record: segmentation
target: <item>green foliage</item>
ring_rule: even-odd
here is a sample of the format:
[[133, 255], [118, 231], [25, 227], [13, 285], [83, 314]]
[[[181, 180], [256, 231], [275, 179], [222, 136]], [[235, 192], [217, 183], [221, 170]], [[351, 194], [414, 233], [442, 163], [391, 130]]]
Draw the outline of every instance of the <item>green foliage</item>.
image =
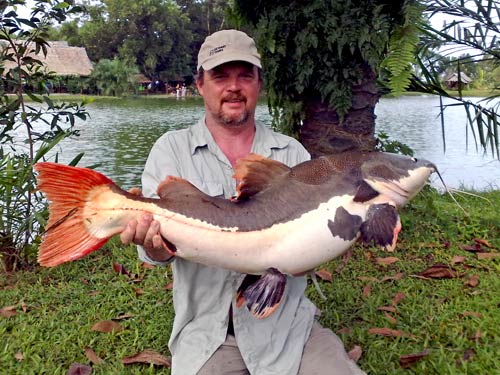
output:
[[412, 65], [415, 61], [415, 51], [419, 41], [420, 31], [418, 27], [423, 21], [422, 17], [423, 7], [419, 4], [408, 3], [404, 4], [403, 15], [404, 13], [404, 23], [396, 26], [390, 38], [388, 54], [382, 62], [381, 67], [388, 69], [388, 86], [393, 94], [397, 95], [401, 94], [409, 87], [413, 71]]
[[102, 59], [95, 66], [90, 77], [91, 85], [93, 84], [97, 87], [99, 94], [110, 96], [122, 96], [134, 91], [136, 88], [135, 76], [138, 72], [137, 68], [124, 61], [115, 58], [114, 60]]
[[236, 0], [236, 10], [256, 27], [254, 33], [263, 56], [266, 75], [266, 88], [269, 96], [270, 106], [277, 123], [282, 130], [296, 132], [305, 116], [306, 107], [310, 102], [319, 101], [326, 103], [342, 117], [351, 109], [352, 103], [351, 98], [353, 86], [359, 83], [368, 69], [378, 74], [382, 62], [385, 58], [390, 39], [396, 29], [402, 36], [409, 28], [414, 16], [404, 14], [410, 9], [415, 10], [416, 1], [332, 1], [326, 2], [317, 0], [305, 3], [298, 1], [286, 1], [269, 2]]
[[190, 28], [189, 19], [175, 2], [170, 0], [141, 0], [132, 2], [128, 0], [105, 0], [100, 3], [88, 7], [89, 11], [89, 19], [78, 29], [78, 35], [93, 61], [104, 59], [112, 60], [116, 58], [129, 61], [138, 66], [141, 72], [152, 78], [176, 79], [192, 73], [189, 67], [191, 60], [191, 52], [190, 45], [193, 38]]
[[[77, 133], [73, 128], [76, 118], [86, 119], [86, 114], [80, 105], [73, 103], [54, 103], [48, 94], [39, 95], [35, 92], [43, 92], [47, 82], [54, 78], [53, 74], [46, 72], [41, 61], [36, 58], [37, 54], [47, 52], [47, 29], [51, 23], [64, 21], [67, 15], [80, 11], [79, 7], [70, 6], [67, 2], [39, 0], [35, 2], [30, 18], [23, 18], [18, 15], [15, 6], [24, 4], [24, 1], [8, 1], [2, 4], [0, 18], [0, 39], [1, 43], [0, 62], [1, 78], [0, 91], [0, 200], [2, 204], [0, 208], [0, 255], [6, 269], [11, 270], [30, 261], [33, 257], [33, 247], [36, 243], [36, 234], [44, 223], [42, 199], [35, 190], [35, 178], [32, 168], [33, 164], [45, 157], [49, 151], [63, 139]], [[8, 95], [8, 89], [14, 93]]]
[[415, 154], [412, 148], [404, 143], [396, 140], [391, 140], [389, 136], [384, 132], [379, 132], [377, 138], [378, 142], [376, 148], [378, 151], [387, 152], [405, 155], [412, 156]]

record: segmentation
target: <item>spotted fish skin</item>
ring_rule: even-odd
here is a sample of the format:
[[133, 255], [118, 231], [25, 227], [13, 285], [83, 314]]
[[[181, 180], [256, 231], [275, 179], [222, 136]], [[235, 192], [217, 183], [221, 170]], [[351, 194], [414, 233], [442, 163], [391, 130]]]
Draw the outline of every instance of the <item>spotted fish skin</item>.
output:
[[[419, 192], [436, 167], [430, 162], [391, 154], [352, 152], [321, 157], [290, 168], [276, 161], [252, 154], [238, 162], [235, 171], [238, 194], [230, 200], [207, 196], [187, 181], [176, 177], [168, 177], [158, 188], [159, 199], [146, 198], [125, 192], [106, 177], [92, 170], [49, 163], [38, 163], [35, 167], [38, 173], [38, 187], [48, 197], [50, 215], [46, 233], [39, 251], [40, 265], [53, 266], [80, 258], [102, 246], [110, 237], [123, 231], [128, 222], [148, 213], [161, 223], [161, 235], [169, 241], [175, 256], [207, 265], [225, 268], [253, 275], [265, 275], [252, 283], [244, 283], [245, 287], [238, 292], [239, 305], [246, 305], [255, 316], [261, 318], [273, 312], [283, 295], [286, 278], [279, 275], [300, 275], [342, 254], [359, 238], [363, 241], [389, 247], [395, 246], [400, 224], [397, 209]], [[270, 285], [272, 293], [260, 293]]]

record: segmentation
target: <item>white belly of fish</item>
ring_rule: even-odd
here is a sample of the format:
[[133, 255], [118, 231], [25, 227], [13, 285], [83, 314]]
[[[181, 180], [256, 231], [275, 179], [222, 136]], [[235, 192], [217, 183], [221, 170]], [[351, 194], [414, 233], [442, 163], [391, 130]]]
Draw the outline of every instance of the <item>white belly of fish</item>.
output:
[[164, 216], [156, 218], [161, 222], [162, 234], [177, 247], [177, 256], [182, 258], [203, 264], [225, 268], [245, 273], [260, 274], [271, 268], [275, 268], [286, 274], [298, 274], [309, 270], [344, 253], [355, 241], [357, 237], [350, 240], [345, 240], [338, 236], [333, 236], [328, 224], [329, 220], [334, 221], [337, 208], [341, 206], [353, 215], [357, 215], [364, 219], [366, 206], [352, 202], [352, 196], [345, 195], [331, 198], [328, 202], [320, 204], [316, 209], [305, 213], [297, 219], [282, 223], [258, 231], [244, 232], [238, 232], [236, 228], [221, 228], [196, 219], [188, 218], [178, 214], [168, 218]]

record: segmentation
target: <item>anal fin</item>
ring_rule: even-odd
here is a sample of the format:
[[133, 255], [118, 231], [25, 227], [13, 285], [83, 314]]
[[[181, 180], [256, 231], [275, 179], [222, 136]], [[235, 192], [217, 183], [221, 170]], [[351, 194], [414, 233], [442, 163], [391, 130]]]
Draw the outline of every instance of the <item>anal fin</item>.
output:
[[238, 290], [236, 298], [237, 308], [241, 307], [245, 304], [253, 316], [258, 319], [263, 319], [271, 315], [279, 306], [283, 297], [287, 281], [286, 276], [274, 268], [269, 268], [266, 273], [261, 276], [251, 275], [247, 275], [244, 279]]
[[366, 243], [373, 243], [380, 246], [386, 247], [389, 251], [393, 251], [397, 242], [398, 234], [401, 229], [401, 224], [398, 212], [394, 206], [386, 203], [382, 204], [374, 204], [369, 207], [365, 220], [360, 227], [361, 235], [361, 240]]

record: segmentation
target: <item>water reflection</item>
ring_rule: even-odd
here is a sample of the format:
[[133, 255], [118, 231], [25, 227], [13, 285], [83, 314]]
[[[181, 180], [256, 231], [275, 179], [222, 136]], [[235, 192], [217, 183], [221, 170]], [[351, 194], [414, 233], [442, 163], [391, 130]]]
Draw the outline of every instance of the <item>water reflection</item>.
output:
[[[86, 153], [79, 165], [84, 166], [99, 164], [98, 170], [104, 173], [126, 188], [139, 185], [141, 172], [150, 148], [156, 139], [167, 130], [183, 128], [196, 122], [203, 113], [203, 103], [198, 99], [175, 100], [171, 98], [145, 99], [136, 99], [101, 101], [89, 105], [87, 109], [91, 116], [87, 121], [79, 122], [77, 126], [81, 131], [81, 136], [70, 140], [65, 140], [58, 149], [61, 162], [68, 162], [81, 152]], [[473, 142], [469, 140], [469, 152], [465, 154], [465, 118], [459, 107], [449, 109], [446, 118], [447, 152], [443, 153], [439, 117], [439, 98], [425, 96], [393, 99], [382, 99], [377, 106], [377, 132], [382, 130], [390, 135], [392, 139], [402, 141], [414, 149], [416, 155], [433, 161], [441, 171], [447, 183], [454, 187], [464, 186], [477, 189], [500, 188], [500, 163], [490, 157], [483, 157], [475, 151]], [[260, 104], [257, 109], [256, 117], [270, 126], [271, 119], [265, 104]]]
[[[500, 189], [500, 162], [488, 155], [483, 155], [482, 151], [477, 151], [472, 136], [467, 136], [467, 126], [465, 112], [462, 107], [447, 107], [445, 111], [445, 121], [446, 153], [443, 149], [439, 102], [439, 97], [429, 96], [408, 96], [395, 99], [382, 99], [376, 108], [377, 120], [376, 131], [384, 131], [393, 139], [406, 143], [415, 151], [415, 155], [434, 161], [448, 185], [452, 187], [463, 187], [480, 190]], [[450, 100], [444, 100], [444, 104], [454, 103]]]

